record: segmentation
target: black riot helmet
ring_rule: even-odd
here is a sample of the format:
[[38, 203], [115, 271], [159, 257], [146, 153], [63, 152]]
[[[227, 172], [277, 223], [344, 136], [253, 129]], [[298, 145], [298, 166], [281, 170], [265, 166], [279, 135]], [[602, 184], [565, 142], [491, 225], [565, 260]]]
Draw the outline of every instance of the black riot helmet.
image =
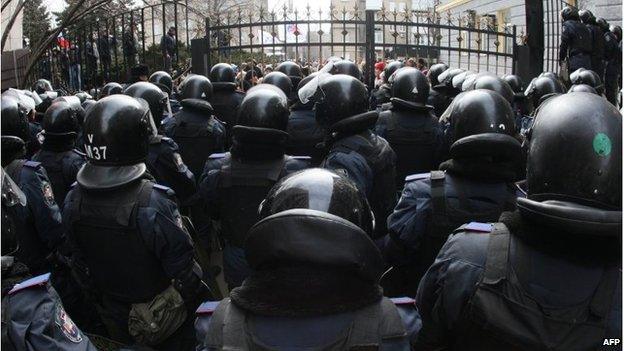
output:
[[339, 74], [348, 75], [353, 77], [357, 79], [361, 79], [361, 72], [357, 65], [353, 62], [348, 60], [340, 60], [333, 63], [333, 67], [331, 73], [335, 75]]
[[288, 122], [289, 112], [287, 98], [283, 91], [273, 85], [265, 84], [259, 84], [248, 91], [238, 110], [237, 121], [237, 125], [249, 127], [277, 129], [285, 132]]
[[439, 84], [435, 87], [438, 88], [445, 88], [454, 92], [459, 93], [459, 90], [453, 89], [452, 82], [453, 78], [457, 75], [458, 75], [465, 71], [463, 69], [455, 68], [449, 68], [440, 74], [438, 77]]
[[578, 21], [579, 19], [579, 14], [578, 10], [574, 7], [570, 6], [565, 6], [561, 11], [561, 17], [563, 21], [571, 20], [575, 20]]
[[80, 91], [73, 95], [76, 96], [78, 98], [81, 104], [87, 100], [92, 99], [94, 98], [88, 93], [83, 91]]
[[236, 74], [234, 70], [230, 64], [224, 63], [218, 63], [212, 67], [210, 71], [209, 78], [211, 82], [228, 83], [234, 83], [236, 79]]
[[514, 98], [514, 93], [511, 87], [501, 78], [497, 76], [487, 74], [489, 75], [481, 75], [476, 78], [473, 83], [469, 90], [476, 89], [483, 89], [495, 91], [504, 97], [508, 102], [512, 103]]
[[90, 108], [86, 117], [83, 129], [86, 155], [88, 161], [77, 174], [77, 181], [83, 187], [90, 189], [105, 189], [117, 187], [131, 182], [143, 176], [146, 171], [146, 167], [144, 161], [148, 153], [150, 120], [150, 108], [144, 100], [133, 98], [129, 96], [116, 94], [102, 99]]
[[202, 99], [209, 101], [212, 96], [213, 89], [211, 81], [206, 77], [202, 75], [191, 75], [184, 79], [179, 88], [179, 94], [181, 100], [189, 98]]
[[2, 136], [11, 136], [20, 138], [26, 143], [29, 139], [29, 126], [27, 114], [28, 112], [14, 96], [2, 95], [0, 102], [1, 114], [1, 130]]
[[527, 88], [525, 92], [525, 96], [532, 101], [534, 109], [536, 108], [545, 100], [557, 94], [561, 94], [565, 92], [561, 84], [557, 81], [545, 76], [544, 76], [533, 79]]
[[592, 86], [585, 84], [573, 84], [568, 91], [568, 93], [577, 92], [582, 92], [591, 93], [599, 95], [597, 91]]
[[340, 74], [327, 77], [321, 81], [318, 87], [314, 98], [315, 104], [315, 114], [317, 123], [322, 127], [326, 128], [346, 118], [366, 112], [368, 107], [368, 96], [367, 89], [361, 81], [351, 76]]
[[46, 79], [40, 79], [35, 82], [33, 89], [37, 94], [42, 94], [48, 91], [52, 91], [53, 89], [50, 81]]
[[585, 84], [590, 86], [600, 93], [602, 92], [602, 83], [601, 79], [598, 74], [591, 70], [588, 70], [584, 68], [580, 68], [570, 74], [570, 82], [573, 84]]
[[81, 104], [81, 106], [85, 112], [85, 115], [88, 109], [96, 103], [96, 100], [87, 100]]
[[173, 91], [173, 81], [171, 76], [167, 72], [163, 71], [157, 71], [152, 73], [149, 78], [149, 82], [154, 84], [160, 88], [164, 92], [169, 96]]
[[524, 93], [525, 89], [524, 83], [521, 77], [517, 75], [513, 74], [509, 74], [502, 77], [502, 78], [511, 88], [514, 94], [514, 97], [518, 98], [520, 97], [524, 97]]
[[114, 82], [109, 82], [102, 87], [99, 98], [100, 99], [104, 97], [113, 95], [118, 94], [122, 94], [123, 92], [123, 88], [121, 84]]
[[582, 23], [587, 24], [596, 24], [596, 19], [592, 12], [589, 10], [585, 9], [580, 11], [579, 12], [579, 17]]
[[403, 67], [395, 72], [392, 77], [391, 86], [391, 93], [393, 98], [395, 98], [424, 105], [427, 101], [429, 94], [429, 90], [430, 88], [427, 79], [423, 73], [414, 67]]
[[[518, 201], [521, 211], [528, 212], [538, 220], [548, 223], [556, 223], [562, 218], [571, 218], [567, 230], [579, 232], [584, 235], [611, 235], [621, 237], [622, 151], [622, 117], [617, 109], [602, 97], [587, 93], [571, 93], [554, 97], [545, 102], [538, 112], [530, 134], [528, 150], [527, 173], [528, 199], [539, 202], [533, 205], [528, 201]], [[601, 209], [597, 216], [592, 209]], [[549, 212], [548, 216], [539, 215], [543, 212]]]
[[268, 74], [263, 78], [262, 83], [274, 85], [280, 89], [288, 96], [290, 95], [293, 89], [293, 85], [291, 79], [287, 75], [279, 71], [275, 71]]
[[394, 61], [387, 63], [383, 71], [384, 74], [383, 79], [384, 82], [389, 82], [390, 79], [393, 74], [399, 69], [403, 67], [404, 67], [404, 63], [401, 61]]
[[373, 234], [374, 226], [373, 215], [365, 195], [351, 180], [332, 171], [319, 168], [314, 168], [297, 172], [282, 179], [274, 185], [260, 206], [259, 211], [260, 217], [264, 218], [283, 211], [300, 208], [320, 211], [332, 214], [347, 220], [364, 230], [369, 236]]
[[451, 84], [453, 88], [459, 91], [463, 91], [464, 90], [463, 86], [467, 79], [469, 79], [477, 74], [473, 71], [464, 71], [459, 74], [454, 76], [452, 80]]
[[602, 17], [600, 17], [596, 19], [596, 24], [605, 32], [609, 31], [609, 23]]
[[146, 82], [137, 82], [125, 88], [124, 94], [136, 98], [144, 99], [148, 103], [155, 126], [158, 128], [162, 119], [163, 115], [167, 108], [167, 95], [162, 90], [152, 83]]
[[290, 61], [285, 61], [278, 65], [275, 70], [283, 73], [287, 75], [291, 80], [293, 87], [297, 87], [299, 83], [303, 77], [303, 73], [301, 67], [297, 63]]
[[432, 87], [433, 87], [439, 84], [438, 78], [441, 73], [445, 71], [449, 68], [447, 64], [443, 63], [439, 63], [432, 65], [429, 69], [427, 74], [427, 78], [428, 78]]
[[49, 136], [55, 137], [64, 136], [75, 136], [79, 131], [80, 126], [79, 124], [78, 111], [65, 101], [56, 101], [45, 112], [42, 123], [42, 133], [46, 138]]
[[453, 143], [450, 150], [451, 157], [456, 158], [475, 157], [485, 155], [513, 158], [520, 156], [520, 144], [515, 138], [516, 134], [514, 113], [510, 104], [504, 97], [495, 91], [483, 89], [478, 89], [461, 93], [453, 101], [441, 118], [447, 120], [450, 125], [450, 139]]

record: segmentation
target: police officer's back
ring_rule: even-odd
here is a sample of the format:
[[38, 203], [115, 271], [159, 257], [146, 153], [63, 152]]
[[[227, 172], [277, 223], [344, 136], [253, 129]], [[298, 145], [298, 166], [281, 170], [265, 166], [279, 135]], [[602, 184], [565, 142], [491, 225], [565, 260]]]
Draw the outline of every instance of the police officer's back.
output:
[[427, 104], [434, 107], [434, 111], [435, 115], [439, 117], [442, 113], [440, 105], [444, 103], [445, 100], [441, 92], [437, 90], [436, 86], [440, 85], [439, 84], [438, 76], [443, 72], [449, 68], [445, 63], [438, 63], [431, 66], [427, 73], [427, 78], [429, 81], [431, 87], [430, 92], [428, 99]]
[[401, 191], [405, 177], [410, 174], [426, 172], [437, 168], [439, 161], [437, 157], [442, 140], [441, 132], [437, 118], [433, 113], [433, 107], [426, 105], [429, 92], [429, 85], [425, 76], [418, 69], [411, 67], [404, 67], [395, 72], [391, 80], [391, 106], [389, 110], [381, 112], [375, 128], [375, 133], [386, 139], [396, 154], [397, 158], [396, 170], [396, 188]]
[[[292, 155], [307, 156], [311, 157], [312, 164], [317, 165], [322, 161], [323, 155], [323, 150], [318, 146], [324, 139], [325, 133], [315, 120], [314, 103], [310, 101], [302, 103], [297, 94], [295, 101], [290, 108], [287, 131], [290, 136], [287, 149], [287, 153]], [[300, 81], [297, 90], [301, 88], [317, 76], [315, 72]]]
[[327, 153], [322, 163], [322, 167], [346, 173], [366, 195], [371, 205], [377, 221], [376, 236], [385, 235], [385, 219], [391, 212], [396, 200], [395, 186], [396, 162], [396, 155], [386, 140], [376, 135], [371, 130], [378, 120], [378, 112], [374, 111], [367, 112], [367, 98], [366, 87], [358, 80], [350, 76], [339, 74], [324, 78], [318, 87], [315, 97], [316, 120], [326, 132], [325, 146]]
[[163, 121], [167, 118], [172, 116], [168, 116], [168, 113], [170, 112], [174, 114], [178, 112], [180, 108], [179, 102], [174, 98], [175, 94], [173, 83], [173, 79], [169, 73], [164, 71], [156, 71], [150, 75], [149, 80], [152, 83], [158, 86], [163, 92], [167, 94], [171, 111], [165, 111], [165, 116], [168, 117], [163, 117]]
[[76, 176], [79, 170], [85, 162], [85, 154], [79, 151], [75, 147], [75, 142], [80, 129], [78, 119], [78, 112], [65, 102], [60, 101], [52, 104], [45, 113], [42, 125], [43, 128], [42, 135], [44, 139], [40, 151], [33, 157], [33, 161], [41, 162], [47, 173], [50, 180], [53, 192], [58, 204], [62, 206], [66, 195], [72, 185], [76, 180]]
[[239, 110], [237, 124], [233, 130], [233, 145], [228, 153], [211, 155], [206, 165], [200, 181], [200, 194], [206, 205], [210, 218], [221, 222], [221, 235], [225, 241], [224, 256], [224, 274], [226, 282], [232, 288], [240, 285], [249, 272], [242, 247], [248, 230], [257, 221], [257, 207], [273, 184], [285, 175], [306, 167], [308, 163], [284, 154], [288, 138], [286, 131], [288, 115], [287, 98], [283, 92], [273, 85], [261, 84], [249, 90]]
[[592, 45], [591, 58], [591, 69], [597, 73], [602, 81], [604, 81], [604, 65], [605, 45], [605, 41], [603, 32], [599, 25], [596, 22], [596, 18], [590, 10], [587, 9], [579, 11], [579, 16], [582, 23], [587, 26], [591, 34]]
[[262, 220], [252, 227], [245, 245], [245, 251], [253, 270], [242, 286], [233, 290], [229, 297], [219, 303], [207, 302], [199, 308], [196, 326], [199, 350], [224, 350], [234, 348], [242, 350], [278, 349], [351, 350], [365, 348], [388, 350], [410, 350], [409, 342], [415, 338], [420, 326], [418, 314], [409, 298], [391, 300], [382, 296], [378, 281], [383, 269], [381, 255], [369, 236], [373, 231], [372, 215], [364, 195], [351, 181], [333, 172], [322, 169], [310, 169], [286, 177], [272, 188], [260, 209]]
[[37, 274], [49, 271], [51, 267], [50, 262], [46, 259], [63, 243], [63, 232], [60, 209], [56, 202], [50, 181], [45, 170], [39, 162], [24, 160], [25, 146], [24, 139], [28, 139], [28, 122], [24, 113], [16, 100], [10, 97], [2, 97], [1, 103], [2, 113], [2, 166], [6, 172], [20, 188], [27, 198], [27, 205], [20, 209], [20, 216], [24, 221], [25, 225], [23, 230], [18, 233], [19, 249], [17, 255], [21, 262], [27, 265], [33, 273]]
[[621, 204], [621, 115], [601, 97], [588, 93], [571, 93], [552, 98], [541, 107], [531, 133], [527, 178], [528, 198], [517, 198], [518, 210], [503, 213], [497, 223], [472, 223], [461, 227], [449, 238], [420, 284], [417, 299], [423, 318], [423, 327], [416, 346], [418, 350], [574, 350], [621, 349], [621, 346], [603, 346], [606, 339], [620, 338], [621, 330]]
[[561, 10], [562, 28], [559, 51], [559, 62], [567, 61], [568, 65], [568, 71], [572, 72], [580, 68], [592, 69], [591, 63], [592, 41], [592, 32], [585, 25], [580, 22], [579, 14], [577, 9], [567, 5], [565, 8]]
[[499, 94], [492, 91], [480, 89], [459, 94], [442, 117], [450, 120], [450, 159], [440, 164], [440, 170], [422, 174], [408, 176], [399, 202], [388, 220], [389, 235], [386, 242], [385, 258], [395, 271], [384, 285], [390, 295], [414, 294], [420, 278], [432, 262], [449, 234], [461, 224], [474, 220], [492, 218], [496, 220], [502, 211], [514, 208], [516, 191], [513, 185], [518, 178], [517, 165], [520, 159], [520, 143], [515, 138], [515, 128], [513, 112], [508, 102]]
[[233, 127], [236, 123], [237, 112], [245, 95], [243, 92], [237, 90], [236, 78], [236, 74], [231, 66], [226, 63], [219, 63], [211, 68], [210, 74], [210, 78], [213, 88], [213, 93], [210, 102], [214, 110], [214, 113], [217, 118], [225, 123], [227, 134], [227, 145], [230, 146], [232, 137], [231, 132]]
[[226, 130], [222, 123], [214, 117], [214, 110], [209, 102], [212, 92], [212, 85], [208, 78], [198, 75], [187, 77], [181, 89], [181, 103], [182, 109], [174, 116], [174, 120], [165, 128], [165, 134], [177, 142], [183, 159], [197, 179], [201, 175], [204, 165], [210, 154], [224, 151], [226, 139]]
[[615, 105], [617, 101], [618, 87], [620, 80], [622, 70], [621, 67], [622, 63], [621, 58], [621, 42], [622, 32], [620, 26], [612, 26], [613, 32], [609, 27], [608, 23], [603, 19], [598, 22], [602, 29], [603, 29], [605, 41], [605, 95], [610, 102]]
[[145, 163], [149, 172], [159, 184], [171, 187], [175, 192], [182, 204], [186, 204], [187, 200], [196, 193], [196, 178], [181, 155], [178, 145], [173, 139], [162, 135], [158, 132], [161, 125], [161, 118], [167, 102], [165, 93], [163, 92], [154, 84], [146, 82], [138, 82], [129, 86], [124, 93], [127, 95], [145, 100], [149, 106], [151, 114], [149, 144], [148, 156]]
[[88, 161], [78, 174], [76, 186], [68, 193], [65, 203], [63, 221], [71, 249], [73, 268], [92, 298], [111, 338], [122, 343], [135, 342], [152, 345], [164, 350], [187, 349], [192, 341], [192, 327], [188, 312], [196, 308], [198, 299], [204, 299], [201, 270], [193, 258], [193, 244], [182, 223], [173, 192], [168, 188], [154, 183], [149, 176], [144, 162], [148, 154], [150, 113], [147, 103], [124, 95], [115, 95], [100, 100], [90, 109], [84, 125]]

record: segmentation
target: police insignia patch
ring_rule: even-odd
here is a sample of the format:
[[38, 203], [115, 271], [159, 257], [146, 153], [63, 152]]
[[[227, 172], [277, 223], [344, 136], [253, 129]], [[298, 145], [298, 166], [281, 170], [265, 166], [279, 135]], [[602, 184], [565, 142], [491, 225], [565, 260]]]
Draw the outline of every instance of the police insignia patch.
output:
[[43, 196], [45, 201], [48, 206], [52, 206], [55, 202], [53, 191], [49, 182], [43, 182], [42, 185], [42, 190]]
[[59, 328], [63, 335], [69, 340], [74, 343], [79, 343], [82, 341], [82, 337], [81, 332], [64, 310], [62, 306], [58, 304], [56, 309], [55, 318], [55, 323]]

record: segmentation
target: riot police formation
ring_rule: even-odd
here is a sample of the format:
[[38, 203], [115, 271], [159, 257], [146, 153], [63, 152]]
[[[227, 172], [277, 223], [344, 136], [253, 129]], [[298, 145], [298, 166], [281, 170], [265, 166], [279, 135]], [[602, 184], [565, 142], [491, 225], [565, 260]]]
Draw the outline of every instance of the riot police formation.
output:
[[[42, 79], [28, 90], [8, 89], [2, 93], [2, 292], [3, 304], [2, 347], [19, 350], [302, 350], [595, 350], [621, 335], [621, 115], [608, 101], [618, 103], [620, 29], [584, 10], [579, 15], [571, 8], [563, 11], [569, 76], [546, 72], [531, 80], [434, 63], [426, 74], [397, 60], [387, 63], [381, 88], [367, 87], [357, 63], [333, 57], [318, 67], [302, 67], [295, 61], [282, 62], [270, 73], [252, 60], [237, 78], [235, 65], [220, 62], [212, 67], [209, 78], [200, 74], [172, 78], [167, 72], [142, 73], [142, 81], [129, 85], [110, 82], [104, 87], [71, 96]], [[590, 51], [583, 50], [582, 30], [591, 34]], [[604, 38], [603, 55], [595, 38]]]
[[261, 84], [248, 91], [238, 111], [237, 124], [233, 129], [232, 147], [229, 152], [211, 155], [200, 178], [199, 192], [205, 204], [210, 219], [220, 223], [220, 235], [224, 242], [223, 260], [224, 278], [230, 289], [239, 286], [250, 272], [243, 247], [248, 231], [258, 219], [257, 208], [272, 186], [285, 175], [307, 167], [307, 162], [285, 154], [288, 137], [286, 131], [289, 113], [286, 95], [277, 87], [267, 84]]
[[566, 64], [570, 73], [580, 68], [592, 69], [591, 60], [593, 46], [592, 39], [592, 32], [589, 28], [580, 22], [579, 13], [577, 9], [571, 6], [567, 6], [561, 10], [562, 28], [559, 51], [559, 61]]
[[604, 60], [605, 52], [605, 40], [603, 31], [597, 23], [594, 14], [589, 10], [581, 10], [579, 13], [579, 17], [582, 23], [590, 30], [592, 46], [591, 55], [591, 69], [599, 75], [601, 81], [604, 81], [604, 74], [605, 64]]
[[150, 109], [150, 130], [148, 156], [145, 161], [148, 171], [159, 184], [170, 187], [176, 194], [182, 205], [186, 204], [189, 199], [196, 193], [196, 181], [195, 176], [183, 160], [178, 145], [173, 139], [164, 136], [159, 133], [161, 124], [161, 118], [166, 109], [167, 99], [166, 93], [162, 91], [154, 84], [146, 82], [136, 82], [125, 89], [124, 94], [139, 99], [146, 100]]

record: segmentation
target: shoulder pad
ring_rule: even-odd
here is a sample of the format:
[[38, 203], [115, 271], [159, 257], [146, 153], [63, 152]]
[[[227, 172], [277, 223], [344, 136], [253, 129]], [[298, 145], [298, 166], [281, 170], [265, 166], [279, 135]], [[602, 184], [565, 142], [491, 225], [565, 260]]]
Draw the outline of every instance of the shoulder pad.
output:
[[396, 298], [390, 298], [390, 299], [394, 304], [398, 306], [409, 305], [413, 305], [415, 304], [415, 300], [411, 298], [407, 297], [398, 297]]
[[32, 161], [26, 161], [24, 164], [25, 167], [34, 168], [32, 169], [37, 169], [41, 164], [40, 162]]
[[47, 284], [49, 280], [50, 276], [50, 272], [45, 274], [31, 278], [20, 283], [15, 285], [9, 292], [9, 294], [13, 294], [17, 292], [21, 291], [25, 289], [37, 286], [42, 286]]
[[73, 152], [78, 155], [82, 157], [86, 157], [86, 154], [82, 152], [77, 149], [72, 149]]
[[220, 301], [207, 301], [205, 302], [204, 302], [197, 308], [196, 313], [198, 315], [208, 314], [212, 314], [216, 309]]
[[428, 172], [426, 173], [421, 173], [417, 174], [409, 175], [405, 178], [405, 182], [408, 182], [422, 179], [426, 179], [430, 178], [430, 173]]
[[153, 188], [161, 191], [166, 193], [168, 196], [172, 196], [175, 195], [175, 191], [168, 187], [160, 184], [155, 184], [157, 183], [153, 184]]
[[492, 229], [492, 224], [488, 223], [474, 222], [470, 222], [469, 224], [465, 225], [462, 229], [465, 231], [471, 231], [485, 233], [491, 233]]
[[309, 156], [289, 156], [293, 159], [299, 160], [310, 161], [311, 159], [311, 157]]
[[208, 156], [209, 159], [220, 159], [225, 157], [227, 153], [214, 153]]

